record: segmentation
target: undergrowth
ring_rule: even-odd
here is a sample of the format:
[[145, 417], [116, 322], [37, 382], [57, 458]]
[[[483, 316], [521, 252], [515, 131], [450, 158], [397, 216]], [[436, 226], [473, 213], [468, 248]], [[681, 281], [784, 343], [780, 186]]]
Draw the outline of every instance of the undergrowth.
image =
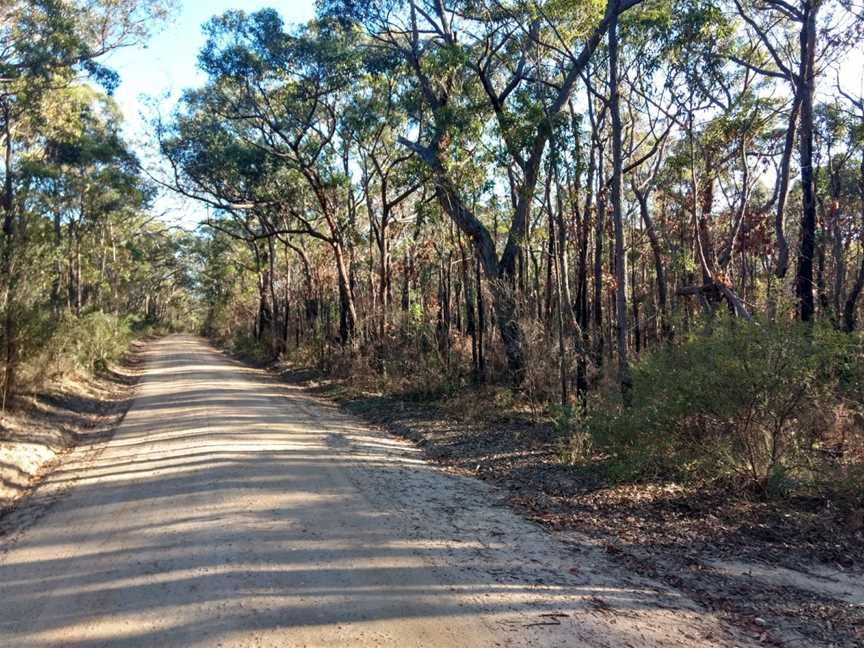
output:
[[30, 320], [21, 330], [19, 353], [21, 354], [21, 377], [19, 389], [25, 391], [38, 391], [46, 382], [64, 376], [79, 373], [93, 373], [105, 370], [111, 363], [119, 360], [127, 351], [133, 340], [151, 335], [158, 335], [176, 331], [176, 326], [134, 317], [123, 317], [100, 311], [94, 311], [77, 317], [67, 310], [57, 316], [50, 314]]
[[860, 336], [840, 333], [826, 327], [808, 328], [804, 325], [730, 322], [714, 327], [713, 333], [693, 336], [667, 348], [650, 353], [633, 366], [632, 406], [625, 408], [616, 389], [597, 395], [586, 418], [578, 424], [578, 434], [592, 442], [594, 454], [602, 456], [611, 481], [674, 480], [722, 483], [736, 490], [749, 490], [772, 498], [797, 494], [836, 495], [862, 502], [864, 454], [864, 350]]

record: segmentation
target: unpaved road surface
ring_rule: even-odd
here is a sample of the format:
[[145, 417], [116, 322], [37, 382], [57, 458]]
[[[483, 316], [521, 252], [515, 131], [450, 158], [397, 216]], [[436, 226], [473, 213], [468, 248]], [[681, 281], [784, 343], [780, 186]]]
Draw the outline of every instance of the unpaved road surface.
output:
[[152, 343], [135, 403], [112, 439], [97, 450], [81, 449], [14, 516], [21, 528], [0, 540], [0, 645], [9, 647], [184, 646], [395, 646], [569, 646], [744, 646], [719, 621], [678, 594], [614, 568], [601, 550], [576, 537], [564, 542], [508, 511], [497, 491], [475, 480], [450, 475], [424, 462], [415, 447], [368, 427], [297, 388], [282, 385], [263, 372], [232, 362], [195, 337], [174, 336]]

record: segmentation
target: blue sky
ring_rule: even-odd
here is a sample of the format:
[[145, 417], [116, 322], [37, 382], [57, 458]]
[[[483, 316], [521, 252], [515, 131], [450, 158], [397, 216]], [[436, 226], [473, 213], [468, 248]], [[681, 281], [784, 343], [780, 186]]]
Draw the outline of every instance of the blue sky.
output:
[[251, 12], [267, 7], [276, 9], [287, 23], [303, 22], [311, 18], [314, 12], [313, 0], [273, 0], [269, 2], [242, 0], [181, 0], [179, 11], [172, 22], [154, 35], [145, 46], [124, 48], [113, 53], [104, 60], [105, 64], [117, 71], [121, 76], [121, 84], [116, 93], [115, 97], [126, 115], [130, 127], [136, 125], [141, 107], [140, 99], [142, 95], [160, 96], [167, 92], [177, 94], [187, 87], [199, 85], [204, 79], [197, 69], [197, 55], [204, 41], [200, 26], [210, 18], [230, 9], [240, 9]]
[[[250, 13], [266, 7], [277, 9], [287, 23], [305, 22], [314, 16], [314, 0], [273, 0], [269, 2], [244, 0], [179, 0], [180, 5], [173, 20], [150, 38], [146, 46], [124, 48], [111, 54], [103, 62], [120, 74], [121, 83], [115, 94], [115, 98], [124, 114], [126, 122], [125, 133], [144, 159], [153, 161], [146, 119], [142, 119], [142, 113], [147, 114], [147, 97], [160, 98], [160, 102], [165, 107], [171, 106], [185, 88], [198, 86], [205, 80], [197, 68], [197, 55], [204, 41], [200, 26], [210, 18], [230, 9], [241, 9]], [[184, 200], [164, 197], [157, 203], [157, 210], [168, 211], [167, 220], [191, 225], [203, 215], [203, 208]]]

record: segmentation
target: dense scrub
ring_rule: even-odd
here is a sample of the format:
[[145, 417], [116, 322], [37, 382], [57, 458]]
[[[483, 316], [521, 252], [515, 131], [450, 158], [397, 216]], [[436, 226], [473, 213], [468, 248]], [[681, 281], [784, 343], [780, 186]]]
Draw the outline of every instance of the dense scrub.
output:
[[864, 347], [860, 336], [839, 333], [829, 328], [765, 322], [744, 323], [716, 322], [711, 332], [701, 333], [649, 355], [634, 366], [633, 405], [624, 408], [616, 392], [599, 395], [579, 431], [593, 441], [591, 448], [603, 454], [611, 476], [617, 479], [663, 479], [722, 482], [734, 490], [747, 489], [774, 496], [801, 494], [823, 496], [837, 492], [852, 499], [848, 504], [861, 505], [864, 488]]
[[[350, 386], [351, 394], [377, 394], [433, 402], [449, 411], [457, 410], [467, 425], [499, 425], [502, 420], [531, 420], [553, 426], [560, 441], [562, 459], [612, 482], [675, 482], [727, 489], [738, 496], [832, 498], [843, 510], [864, 507], [864, 342], [859, 334], [850, 335], [829, 327], [764, 321], [744, 322], [719, 317], [711, 326], [641, 355], [633, 364], [632, 402], [626, 407], [612, 375], [593, 365], [588, 372], [596, 386], [584, 407], [577, 402], [559, 403], [558, 357], [542, 353], [550, 341], [540, 332], [527, 340], [531, 368], [519, 390], [505, 384], [480, 384], [471, 370], [470, 339], [455, 332], [451, 337], [449, 353], [442, 355], [437, 347], [434, 320], [405, 322], [382, 355], [373, 349], [348, 353], [319, 339], [284, 351], [279, 358], [281, 365], [309, 369]], [[263, 362], [275, 357], [248, 333], [229, 340], [223, 333], [222, 341], [242, 355]], [[507, 360], [500, 351], [488, 361], [503, 372]]]
[[122, 317], [96, 310], [79, 318], [67, 313], [60, 316], [59, 320], [40, 322], [38, 327], [21, 328], [22, 337], [28, 344], [21, 344], [19, 360], [20, 376], [18, 386], [19, 392], [36, 392], [53, 380], [77, 374], [90, 374], [102, 372], [120, 360], [128, 352], [133, 340], [179, 330], [177, 324], [154, 322], [131, 316]]

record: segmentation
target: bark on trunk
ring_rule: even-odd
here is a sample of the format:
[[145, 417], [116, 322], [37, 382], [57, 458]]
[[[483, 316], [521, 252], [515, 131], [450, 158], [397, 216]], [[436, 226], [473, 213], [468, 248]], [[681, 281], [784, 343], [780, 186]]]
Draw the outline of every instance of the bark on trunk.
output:
[[338, 282], [340, 317], [340, 341], [343, 346], [348, 346], [352, 345], [357, 318], [351, 285], [351, 281], [342, 246], [336, 241], [333, 246], [336, 261]]
[[653, 259], [657, 289], [657, 301], [659, 324], [661, 335], [664, 340], [671, 338], [671, 329], [668, 314], [668, 292], [665, 265], [663, 261], [661, 244], [648, 205], [648, 192], [636, 190], [635, 192], [639, 205], [641, 217], [648, 237]]
[[3, 242], [1, 270], [4, 283], [3, 307], [5, 311], [3, 324], [4, 340], [4, 375], [2, 401], [1, 405], [4, 412], [16, 386], [17, 366], [16, 316], [15, 311], [17, 285], [14, 273], [15, 231], [13, 163], [13, 153], [11, 131], [11, 117], [8, 104], [4, 104], [5, 168], [4, 189], [2, 198], [3, 218]]
[[815, 246], [816, 222], [816, 207], [813, 174], [813, 100], [815, 81], [815, 68], [816, 18], [818, 4], [805, 3], [804, 7], [805, 17], [800, 36], [801, 64], [800, 68], [801, 100], [801, 109], [799, 137], [802, 195], [801, 241], [796, 276], [796, 291], [798, 299], [798, 315], [802, 322], [811, 322], [815, 313], [814, 296], [813, 265]]
[[[850, 333], [855, 330], [857, 322], [857, 304], [861, 293], [864, 288], [864, 255], [862, 255], [855, 283], [849, 293], [844, 306], [844, 330]], [[864, 153], [862, 153], [859, 169], [860, 173], [858, 182], [859, 196], [861, 203], [861, 214], [860, 231], [864, 231]], [[864, 116], [862, 116], [862, 123], [864, 123]], [[862, 103], [862, 109], [864, 109], [864, 103]]]
[[612, 127], [612, 153], [613, 161], [611, 195], [615, 237], [615, 267], [616, 287], [615, 302], [617, 329], [618, 378], [625, 404], [631, 403], [632, 379], [629, 366], [628, 349], [627, 278], [622, 203], [622, 127], [620, 113], [620, 94], [618, 72], [618, 21], [616, 16], [611, 22], [608, 33], [609, 53], [610, 108]]

